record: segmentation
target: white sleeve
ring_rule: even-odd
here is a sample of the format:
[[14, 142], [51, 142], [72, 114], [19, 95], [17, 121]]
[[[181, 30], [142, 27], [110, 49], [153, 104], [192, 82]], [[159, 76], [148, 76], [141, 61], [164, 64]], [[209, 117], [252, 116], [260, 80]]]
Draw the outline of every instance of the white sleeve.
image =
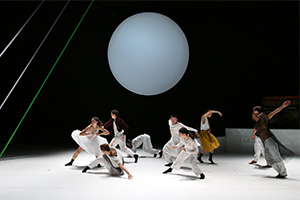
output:
[[198, 130], [191, 127], [189, 127], [181, 123], [181, 125], [187, 129], [187, 130], [191, 131], [198, 132]]

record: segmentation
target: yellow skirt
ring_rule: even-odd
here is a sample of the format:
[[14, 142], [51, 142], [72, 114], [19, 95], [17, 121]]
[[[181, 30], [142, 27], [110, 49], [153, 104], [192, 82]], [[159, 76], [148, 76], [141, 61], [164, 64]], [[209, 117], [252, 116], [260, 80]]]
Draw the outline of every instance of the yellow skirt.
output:
[[199, 134], [199, 137], [201, 144], [203, 150], [206, 151], [212, 152], [212, 151], [220, 146], [220, 144], [216, 138], [215, 138], [213, 134], [210, 133], [206, 130], [201, 130]]

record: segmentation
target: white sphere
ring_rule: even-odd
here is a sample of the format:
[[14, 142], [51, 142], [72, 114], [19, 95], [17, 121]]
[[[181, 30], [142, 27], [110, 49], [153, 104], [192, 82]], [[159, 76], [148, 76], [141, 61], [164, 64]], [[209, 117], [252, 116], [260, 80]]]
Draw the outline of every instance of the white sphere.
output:
[[182, 30], [174, 21], [167, 17], [157, 13], [147, 12], [134, 15], [128, 18], [121, 23], [114, 32], [110, 40], [108, 48], [108, 59], [111, 71], [118, 82], [128, 90], [141, 95], [154, 95], [162, 93], [170, 89], [177, 84], [184, 74], [187, 67], [189, 56], [189, 49], [187, 40]]

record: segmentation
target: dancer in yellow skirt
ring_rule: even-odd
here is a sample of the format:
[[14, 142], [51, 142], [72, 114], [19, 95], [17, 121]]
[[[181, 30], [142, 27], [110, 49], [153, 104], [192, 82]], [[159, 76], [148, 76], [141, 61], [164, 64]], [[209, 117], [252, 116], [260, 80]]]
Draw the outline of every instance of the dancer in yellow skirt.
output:
[[214, 112], [222, 116], [222, 113], [218, 111], [212, 110], [210, 110], [206, 112], [206, 113], [202, 115], [201, 122], [201, 129], [199, 135], [200, 143], [201, 141], [202, 150], [198, 158], [197, 158], [202, 164], [203, 162], [203, 160], [201, 159], [203, 155], [206, 151], [209, 151], [209, 161], [212, 163], [210, 164], [215, 164], [212, 158], [214, 151], [214, 149], [218, 148], [220, 145], [220, 144], [213, 134], [210, 132], [210, 128], [207, 117], [208, 118], [210, 118]]

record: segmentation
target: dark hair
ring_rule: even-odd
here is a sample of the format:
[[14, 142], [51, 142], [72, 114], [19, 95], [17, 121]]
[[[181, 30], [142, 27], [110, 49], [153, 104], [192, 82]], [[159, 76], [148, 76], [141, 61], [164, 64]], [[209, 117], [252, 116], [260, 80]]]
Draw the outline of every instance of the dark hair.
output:
[[190, 131], [183, 127], [179, 129], [179, 132], [183, 134], [189, 135], [192, 139], [195, 139], [197, 137], [195, 133], [195, 132]]
[[110, 148], [108, 144], [101, 144], [100, 147], [101, 150], [104, 151], [110, 151]]
[[256, 106], [254, 107], [253, 108], [253, 112], [257, 111], [259, 113], [263, 112], [262, 111], [262, 110], [261, 106]]
[[175, 113], [173, 113], [169, 116], [178, 118], [178, 115]]
[[99, 127], [103, 125], [103, 123], [98, 117], [94, 117], [91, 119], [95, 119], [93, 120], [97, 121], [97, 124]]
[[119, 112], [115, 109], [114, 109], [110, 112], [115, 115], [116, 115], [117, 118], [119, 114]]

